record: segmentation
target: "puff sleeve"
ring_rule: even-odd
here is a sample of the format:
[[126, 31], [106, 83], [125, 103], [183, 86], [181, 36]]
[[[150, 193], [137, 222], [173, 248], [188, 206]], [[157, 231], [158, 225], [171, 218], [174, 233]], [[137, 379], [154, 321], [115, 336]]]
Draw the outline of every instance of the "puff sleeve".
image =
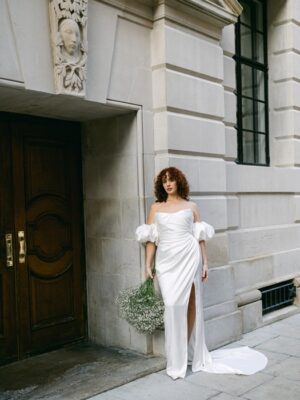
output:
[[159, 240], [157, 227], [154, 223], [152, 224], [143, 224], [137, 227], [135, 234], [136, 238], [137, 241], [141, 243], [145, 243], [149, 241], [154, 243], [158, 246], [158, 238]]
[[207, 223], [203, 221], [199, 222], [194, 222], [193, 225], [193, 235], [198, 241], [203, 240], [207, 241], [213, 237], [215, 233], [213, 226], [212, 226]]

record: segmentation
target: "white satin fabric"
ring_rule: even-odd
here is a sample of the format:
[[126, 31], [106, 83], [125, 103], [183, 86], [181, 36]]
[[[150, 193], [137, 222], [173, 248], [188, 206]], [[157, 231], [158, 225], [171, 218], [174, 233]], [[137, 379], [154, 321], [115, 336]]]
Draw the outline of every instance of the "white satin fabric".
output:
[[[189, 209], [184, 209], [174, 213], [156, 212], [154, 224], [143, 224], [136, 229], [136, 238], [140, 243], [153, 242], [157, 245], [155, 264], [156, 274], [161, 291], [165, 307], [164, 319], [165, 325], [165, 346], [167, 361], [166, 373], [174, 379], [185, 377], [188, 361], [192, 368], [192, 372], [201, 371], [216, 373], [233, 373], [249, 375], [263, 369], [267, 363], [267, 358], [261, 353], [246, 346], [233, 349], [216, 350], [209, 353], [205, 343], [202, 294], [203, 288], [203, 283], [201, 279], [202, 262], [201, 251], [198, 240], [209, 240], [214, 234], [214, 228], [205, 222], [193, 222], [193, 211]], [[189, 342], [187, 336], [187, 310], [191, 290], [193, 283], [195, 287], [196, 315], [195, 322]]]

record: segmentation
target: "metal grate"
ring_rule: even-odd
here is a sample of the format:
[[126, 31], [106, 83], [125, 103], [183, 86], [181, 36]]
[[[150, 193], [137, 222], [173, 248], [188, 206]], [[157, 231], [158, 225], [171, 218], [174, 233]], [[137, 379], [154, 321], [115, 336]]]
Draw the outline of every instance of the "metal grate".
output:
[[293, 280], [290, 280], [282, 282], [259, 289], [262, 293], [262, 313], [265, 314], [282, 308], [293, 304], [296, 293], [296, 289], [293, 283]]

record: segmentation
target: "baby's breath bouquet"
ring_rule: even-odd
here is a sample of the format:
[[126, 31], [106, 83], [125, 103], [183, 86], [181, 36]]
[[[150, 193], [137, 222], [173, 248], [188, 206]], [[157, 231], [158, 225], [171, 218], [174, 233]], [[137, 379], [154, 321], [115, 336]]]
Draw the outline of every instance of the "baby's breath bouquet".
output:
[[152, 278], [147, 278], [139, 287], [126, 289], [120, 292], [116, 299], [116, 304], [119, 306], [120, 316], [125, 319], [128, 323], [136, 328], [138, 332], [145, 334], [152, 334], [157, 329], [163, 329], [164, 325], [163, 314], [164, 316], [164, 305], [162, 300], [155, 292], [154, 284]]

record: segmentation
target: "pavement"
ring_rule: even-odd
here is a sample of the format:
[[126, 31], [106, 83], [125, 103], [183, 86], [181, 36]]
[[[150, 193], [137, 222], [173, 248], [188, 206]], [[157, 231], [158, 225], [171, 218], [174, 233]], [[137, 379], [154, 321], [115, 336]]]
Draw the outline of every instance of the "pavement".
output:
[[204, 372], [192, 373], [189, 366], [186, 378], [174, 380], [167, 376], [164, 369], [98, 395], [88, 398], [93, 400], [203, 400], [300, 400], [300, 313], [297, 314], [265, 326], [243, 335], [242, 339], [222, 347], [224, 348], [237, 347], [246, 345], [260, 351], [268, 357], [268, 363], [265, 369], [250, 376], [225, 374], [213, 374]]
[[104, 347], [88, 342], [79, 342], [64, 347], [60, 349], [6, 365], [0, 367], [0, 400], [82, 400], [103, 392], [164, 368], [165, 364], [165, 358], [151, 355], [145, 355], [125, 349]]

